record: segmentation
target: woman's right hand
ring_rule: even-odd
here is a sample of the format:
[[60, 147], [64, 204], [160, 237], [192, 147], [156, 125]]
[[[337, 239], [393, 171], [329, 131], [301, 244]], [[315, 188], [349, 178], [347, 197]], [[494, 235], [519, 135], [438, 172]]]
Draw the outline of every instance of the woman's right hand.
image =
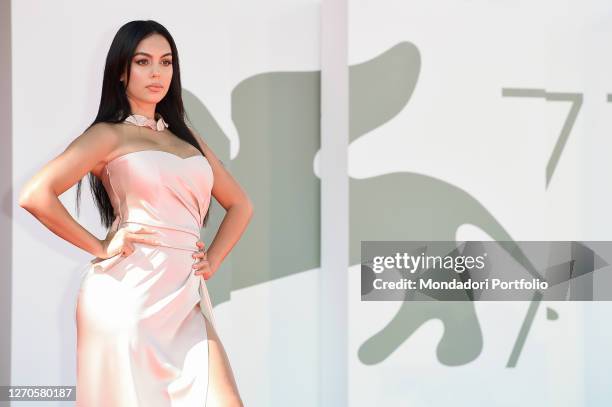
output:
[[111, 229], [108, 233], [105, 239], [100, 241], [102, 250], [98, 257], [104, 259], [112, 257], [120, 253], [122, 256], [126, 257], [133, 253], [135, 249], [132, 243], [142, 243], [152, 245], [159, 245], [160, 243], [157, 239], [146, 236], [152, 234], [157, 233], [158, 232], [145, 226], [141, 226], [134, 230], [131, 230], [127, 228], [121, 228], [117, 230]]

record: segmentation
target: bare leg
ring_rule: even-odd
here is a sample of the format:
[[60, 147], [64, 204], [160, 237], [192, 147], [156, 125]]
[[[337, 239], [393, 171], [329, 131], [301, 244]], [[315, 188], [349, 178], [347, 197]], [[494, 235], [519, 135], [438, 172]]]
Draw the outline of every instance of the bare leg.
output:
[[221, 342], [216, 332], [207, 319], [208, 318], [204, 318], [208, 335], [209, 363], [209, 378], [206, 407], [244, 407], [239, 394], [234, 376], [228, 358]]

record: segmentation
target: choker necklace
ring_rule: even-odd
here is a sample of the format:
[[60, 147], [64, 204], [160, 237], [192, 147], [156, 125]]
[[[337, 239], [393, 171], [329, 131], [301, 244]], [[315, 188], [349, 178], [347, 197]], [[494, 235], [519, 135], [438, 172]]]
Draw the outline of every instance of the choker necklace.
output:
[[125, 122], [131, 123], [138, 126], [145, 126], [150, 128], [153, 130], [162, 131], [169, 126], [162, 117], [160, 113], [155, 113], [155, 119], [150, 119], [146, 116], [137, 114], [133, 114], [127, 117], [124, 121]]

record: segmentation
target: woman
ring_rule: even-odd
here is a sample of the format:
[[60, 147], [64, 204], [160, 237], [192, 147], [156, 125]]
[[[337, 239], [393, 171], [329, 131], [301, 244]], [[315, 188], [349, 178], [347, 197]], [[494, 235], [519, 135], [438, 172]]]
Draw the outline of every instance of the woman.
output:
[[[100, 106], [96, 120], [58, 156], [42, 168], [22, 189], [18, 202], [54, 233], [95, 256], [83, 277], [77, 301], [77, 405], [90, 407], [179, 406], [241, 406], [242, 402], [226, 354], [217, 334], [205, 280], [211, 277], [245, 230], [253, 211], [249, 198], [203, 140], [186, 125], [182, 100], [178, 53], [172, 37], [162, 25], [153, 21], [131, 21], [117, 31], [107, 55]], [[57, 197], [77, 182], [77, 213], [81, 178], [87, 173], [102, 222], [110, 230], [104, 240], [96, 238], [71, 217]], [[228, 211], [208, 251], [199, 239], [200, 228], [207, 223], [211, 194]]]

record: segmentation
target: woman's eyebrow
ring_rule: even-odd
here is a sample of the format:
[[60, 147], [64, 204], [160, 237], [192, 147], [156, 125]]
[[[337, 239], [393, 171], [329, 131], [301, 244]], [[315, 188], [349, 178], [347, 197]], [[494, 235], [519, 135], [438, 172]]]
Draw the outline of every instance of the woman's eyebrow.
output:
[[[152, 57], [152, 55], [145, 52], [136, 52], [134, 55], [134, 56], [139, 55], [144, 55], [150, 57]], [[166, 56], [170, 56], [173, 54], [170, 52], [167, 53], [162, 55], [161, 58], [162, 58]]]

